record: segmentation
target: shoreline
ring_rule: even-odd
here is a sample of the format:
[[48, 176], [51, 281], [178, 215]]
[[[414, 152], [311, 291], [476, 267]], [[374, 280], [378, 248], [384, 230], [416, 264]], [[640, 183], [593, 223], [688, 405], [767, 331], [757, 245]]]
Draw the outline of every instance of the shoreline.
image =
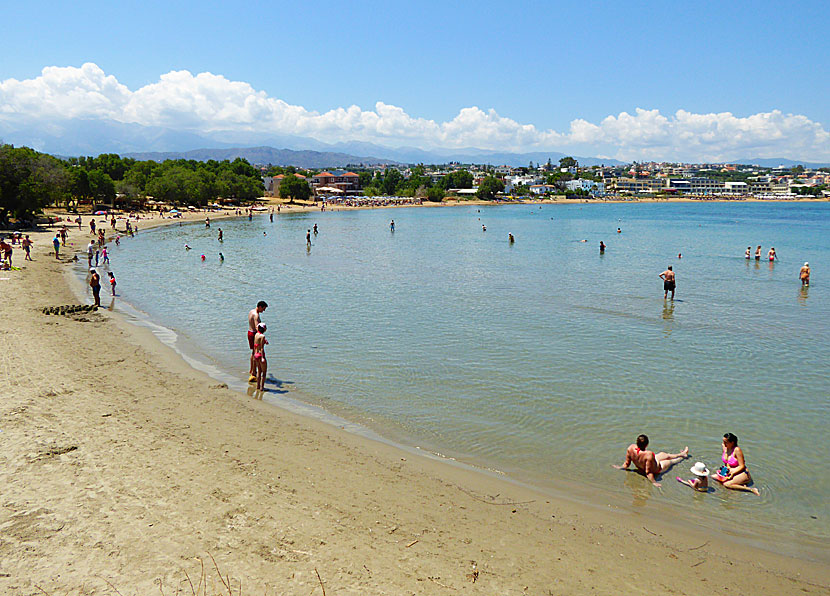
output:
[[[703, 199], [697, 198], [673, 197], [664, 199], [635, 197], [625, 198], [618, 197], [607, 199], [578, 199], [570, 198], [549, 198], [491, 201], [476, 199], [463, 200], [459, 199], [446, 199], [439, 203], [434, 203], [424, 200], [421, 204], [349, 206], [343, 205], [338, 205], [327, 207], [326, 211], [344, 211], [364, 209], [392, 209], [412, 207], [430, 207], [428, 208], [463, 206], [496, 206], [525, 204], [532, 205], [599, 204], [666, 203], [781, 203], [830, 202], [830, 198], [769, 199], [762, 199], [751, 197], [737, 199], [717, 198], [709, 198]], [[272, 197], [262, 197], [258, 200], [265, 200], [267, 205], [272, 206], [279, 204], [294, 213], [313, 211], [319, 211], [320, 207], [315, 205], [293, 204], [282, 203]]]
[[[337, 408], [335, 403], [324, 405], [320, 397], [301, 388], [293, 388], [284, 395], [266, 394], [265, 399], [269, 404], [350, 432], [367, 439], [447, 464], [460, 466], [474, 472], [485, 474], [557, 499], [564, 499], [576, 504], [593, 507], [600, 503], [605, 507], [616, 499], [629, 500], [633, 495], [622, 487], [608, 488], [602, 484], [584, 479], [577, 482], [569, 481], [559, 472], [552, 476], [543, 472], [505, 466], [433, 443], [427, 442], [399, 432], [391, 432], [387, 426], [373, 417], [363, 417], [345, 408]], [[801, 559], [820, 560], [822, 551], [826, 544], [826, 538], [819, 534], [813, 534], [754, 520], [755, 526], [751, 530], [743, 527], [741, 521], [715, 518], [702, 521], [707, 530], [720, 533], [723, 537], [767, 551], [776, 552], [782, 550], [782, 540], [786, 545], [786, 551]], [[121, 309], [126, 303], [129, 313], [119, 312], [121, 319], [128, 318], [130, 325], [157, 327], [174, 340], [158, 339], [192, 367], [219, 382], [228, 384], [233, 391], [251, 396], [250, 386], [239, 376], [215, 363], [214, 359], [183, 331], [166, 327], [128, 302], [120, 298]], [[652, 499], [648, 506], [650, 514], [655, 506], [661, 510], [658, 514], [666, 520], [681, 511], [678, 504]], [[628, 514], [632, 511], [632, 505], [620, 505], [619, 509]], [[89, 295], [78, 293], [81, 302], [91, 299]], [[83, 283], [77, 287], [83, 292]], [[568, 489], [560, 488], [564, 482]], [[138, 315], [140, 320], [131, 320]]]
[[[218, 554], [219, 565], [252, 586], [271, 585], [283, 591], [309, 591], [318, 584], [311, 566], [318, 567], [331, 591], [351, 587], [364, 593], [445, 592], [441, 585], [470, 588], [475, 593], [525, 593], [585, 591], [590, 585], [602, 593], [618, 593], [621, 575], [640, 586], [661, 586], [666, 593], [686, 593], [690, 582], [710, 581], [699, 589], [790, 590], [797, 585], [809, 592], [828, 589], [828, 572], [820, 565], [752, 549], [735, 553], [735, 543], [667, 520], [653, 519], [637, 512], [571, 503], [499, 478], [418, 457], [231, 392], [192, 368], [148, 332], [142, 334], [121, 317], [97, 312], [84, 319], [42, 316], [37, 308], [56, 298], [73, 301], [64, 266], [46, 257], [50, 233], [36, 237], [35, 262], [5, 282], [15, 289], [2, 316], [7, 334], [24, 346], [10, 355], [12, 367], [25, 369], [30, 385], [8, 376], [4, 420], [6, 503], [0, 523], [35, 549], [20, 553], [0, 545], [0, 586], [41, 585], [54, 589], [78, 586], [96, 572], [118, 585], [158, 589], [151, 583], [162, 576], [168, 587], [183, 579], [182, 569], [194, 570], [191, 557]], [[96, 556], [105, 553], [90, 539], [111, 531], [116, 544], [109, 557]], [[72, 345], [71, 353], [50, 354], [39, 346]], [[178, 497], [182, 490], [201, 502], [203, 510]], [[100, 359], [110, 363], [89, 373], [84, 365]], [[9, 413], [22, 409], [39, 413], [34, 419]], [[148, 525], [133, 518], [137, 506], [142, 519], [158, 519]], [[125, 433], [109, 430], [109, 421], [124, 426]], [[169, 531], [156, 538], [153, 528], [158, 524]], [[472, 559], [481, 575], [470, 581]], [[108, 459], [95, 452], [95, 446], [109, 449]], [[52, 523], [60, 530], [37, 534]], [[661, 565], [661, 578], [653, 579], [655, 565]], [[33, 533], [24, 537], [24, 517]], [[104, 519], [95, 519], [94, 511], [106, 511]], [[632, 545], [644, 556], [635, 558]]]

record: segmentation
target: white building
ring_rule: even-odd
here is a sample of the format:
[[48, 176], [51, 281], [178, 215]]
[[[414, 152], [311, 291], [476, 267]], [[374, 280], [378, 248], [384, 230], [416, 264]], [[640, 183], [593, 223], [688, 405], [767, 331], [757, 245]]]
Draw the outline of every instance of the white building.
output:
[[595, 195], [601, 196], [605, 194], [605, 183], [586, 179], [567, 180], [565, 184], [567, 189], [572, 191], [581, 190], [588, 192]]
[[724, 189], [727, 194], [736, 195], [749, 195], [749, 185], [745, 182], [731, 181], [727, 181], [724, 185]]
[[543, 183], [543, 177], [527, 175], [525, 176], [507, 176], [504, 181], [505, 184], [504, 193], [511, 193], [515, 187], [522, 185], [529, 186]]
[[536, 184], [529, 187], [531, 193], [536, 195], [547, 194], [552, 194], [558, 192], [558, 188], [554, 185], [542, 184]]

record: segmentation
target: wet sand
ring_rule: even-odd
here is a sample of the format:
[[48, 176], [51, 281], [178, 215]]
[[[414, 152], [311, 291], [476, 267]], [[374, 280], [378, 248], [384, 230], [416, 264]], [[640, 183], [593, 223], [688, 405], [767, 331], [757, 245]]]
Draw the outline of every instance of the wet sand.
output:
[[[22, 251], [15, 247], [15, 264], [24, 270], [0, 273], [2, 352], [0, 386], [2, 465], [0, 469], [0, 593], [15, 594], [115, 594], [185, 593], [207, 581], [208, 593], [283, 594], [346, 594], [568, 594], [829, 593], [830, 577], [825, 561], [812, 562], [785, 557], [696, 529], [693, 522], [674, 510], [661, 517], [605, 501], [585, 504], [545, 494], [488, 475], [417, 456], [274, 407], [225, 387], [191, 368], [147, 331], [130, 326], [117, 313], [106, 311], [65, 316], [41, 314], [41, 307], [78, 303], [65, 278], [72, 263], [49, 256], [53, 231], [34, 234], [33, 263], [24, 263]], [[84, 231], [70, 230], [70, 239], [81, 251], [90, 238], [85, 218]], [[139, 224], [141, 230], [170, 220], [148, 220]], [[245, 313], [240, 313], [240, 342], [243, 338]], [[102, 303], [107, 304], [108, 288], [102, 289]], [[204, 213], [186, 216], [203, 221]]]

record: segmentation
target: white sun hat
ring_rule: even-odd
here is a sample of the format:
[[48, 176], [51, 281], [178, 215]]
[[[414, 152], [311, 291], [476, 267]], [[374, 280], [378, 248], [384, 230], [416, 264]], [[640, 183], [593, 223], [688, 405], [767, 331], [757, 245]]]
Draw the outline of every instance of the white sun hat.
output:
[[693, 465], [691, 469], [691, 473], [698, 476], [709, 476], [710, 473], [703, 462], [698, 462]]

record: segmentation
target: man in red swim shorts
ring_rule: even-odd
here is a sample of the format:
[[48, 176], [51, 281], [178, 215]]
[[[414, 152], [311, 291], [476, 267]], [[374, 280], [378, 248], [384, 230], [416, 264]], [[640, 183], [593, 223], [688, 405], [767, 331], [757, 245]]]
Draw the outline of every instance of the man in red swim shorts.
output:
[[612, 465], [615, 469], [627, 470], [633, 462], [638, 472], [647, 477], [656, 488], [661, 486], [656, 477], [667, 471], [670, 467], [688, 457], [689, 448], [686, 447], [678, 453], [654, 452], [647, 450], [649, 439], [644, 433], [637, 437], [636, 442], [627, 448], [625, 461], [623, 465]]
[[254, 343], [254, 339], [257, 332], [257, 326], [261, 323], [260, 314], [265, 311], [268, 306], [265, 301], [259, 301], [256, 307], [250, 311], [248, 316], [249, 328], [247, 335], [249, 347], [251, 351], [249, 378], [249, 383], [256, 382], [256, 371], [254, 355], [255, 348]]

